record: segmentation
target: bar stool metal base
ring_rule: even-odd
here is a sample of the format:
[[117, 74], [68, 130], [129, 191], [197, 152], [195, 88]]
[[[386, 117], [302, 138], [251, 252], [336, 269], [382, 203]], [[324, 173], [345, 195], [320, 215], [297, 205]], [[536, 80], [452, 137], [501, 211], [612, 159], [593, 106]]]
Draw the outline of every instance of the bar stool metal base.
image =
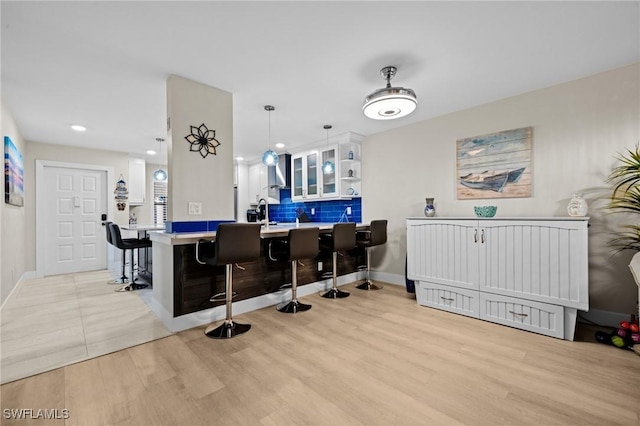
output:
[[232, 338], [239, 335], [245, 333], [250, 330], [251, 326], [250, 324], [241, 324], [236, 322], [232, 320], [225, 320], [220, 326], [216, 327], [212, 325], [208, 326], [205, 330], [205, 335], [210, 338], [219, 339], [223, 339]]
[[277, 310], [280, 312], [293, 314], [298, 312], [302, 312], [311, 309], [312, 305], [300, 303], [298, 300], [293, 300], [288, 302], [284, 302], [278, 305], [277, 306]]
[[148, 287], [148, 284], [130, 283], [129, 283], [125, 285], [114, 290], [114, 291], [119, 292], [133, 291], [143, 289]]
[[356, 288], [362, 290], [379, 290], [383, 288], [384, 287], [374, 284], [371, 280], [367, 279], [362, 283], [356, 286]]
[[331, 288], [330, 290], [320, 296], [322, 297], [331, 299], [344, 298], [349, 297], [350, 293], [340, 290], [337, 288]]

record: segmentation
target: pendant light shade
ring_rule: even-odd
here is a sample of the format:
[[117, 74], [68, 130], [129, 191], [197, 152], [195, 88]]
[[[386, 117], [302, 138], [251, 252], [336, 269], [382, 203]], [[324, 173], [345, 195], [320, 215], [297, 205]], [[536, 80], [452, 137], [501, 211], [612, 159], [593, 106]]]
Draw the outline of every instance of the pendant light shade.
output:
[[275, 110], [275, 107], [271, 105], [265, 105], [264, 109], [269, 112], [269, 149], [263, 153], [262, 159], [262, 163], [267, 166], [275, 166], [278, 162], [278, 154], [271, 149], [271, 126], [270, 117], [271, 111]]
[[[325, 174], [329, 174], [334, 173], [335, 169], [335, 167], [334, 163], [328, 160], [324, 162], [323, 163], [321, 167], [323, 173]], [[322, 127], [326, 130], [327, 136], [326, 138], [327, 142], [327, 148], [329, 145], [328, 141], [329, 139], [329, 135], [328, 137], [329, 130], [333, 127], [330, 125], [325, 125]]]
[[[154, 171], [153, 175], [154, 181], [166, 181], [168, 177], [168, 176], [167, 172], [160, 167], [160, 160], [158, 160], [158, 169]], [[158, 155], [161, 155], [162, 151], [162, 145], [161, 143], [165, 140], [161, 138], [156, 138], [156, 140], [159, 144], [159, 148]]]
[[414, 111], [417, 106], [417, 99], [415, 93], [412, 89], [391, 86], [390, 81], [396, 74], [397, 68], [393, 66], [388, 66], [381, 69], [380, 74], [386, 79], [387, 83], [386, 87], [375, 91], [366, 97], [363, 107], [363, 113], [370, 118], [380, 120], [386, 120], [399, 118], [408, 115]]

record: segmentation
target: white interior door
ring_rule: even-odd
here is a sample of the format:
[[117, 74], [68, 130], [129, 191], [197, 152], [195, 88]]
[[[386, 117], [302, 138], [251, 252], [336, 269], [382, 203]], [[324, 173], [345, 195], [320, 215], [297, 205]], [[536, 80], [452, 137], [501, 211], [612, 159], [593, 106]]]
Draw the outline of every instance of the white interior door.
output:
[[44, 167], [44, 201], [46, 208], [44, 232], [44, 275], [53, 275], [106, 269], [106, 253], [105, 232], [100, 215], [107, 213], [106, 198], [106, 171], [75, 168], [53, 167]]

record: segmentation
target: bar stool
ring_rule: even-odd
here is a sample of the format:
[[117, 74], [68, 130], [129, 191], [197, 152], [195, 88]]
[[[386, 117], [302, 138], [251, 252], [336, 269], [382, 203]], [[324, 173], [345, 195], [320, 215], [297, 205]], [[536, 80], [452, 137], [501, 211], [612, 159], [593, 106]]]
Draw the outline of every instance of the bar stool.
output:
[[131, 281], [126, 285], [115, 290], [119, 292], [137, 290], [148, 287], [148, 284], [139, 284], [135, 282], [134, 271], [134, 249], [151, 247], [152, 245], [151, 240], [132, 238], [122, 239], [120, 229], [118, 225], [114, 223], [109, 223], [109, 227], [111, 235], [111, 241], [114, 246], [122, 250], [122, 277], [123, 283], [126, 283], [128, 279], [125, 274], [125, 268], [126, 250], [130, 250], [131, 255], [130, 260]]
[[333, 225], [333, 229], [329, 238], [324, 238], [323, 244], [325, 248], [329, 248], [332, 252], [332, 270], [333, 285], [331, 289], [322, 295], [322, 297], [335, 299], [348, 297], [350, 293], [338, 289], [337, 284], [337, 266], [338, 252], [355, 248], [356, 244], [356, 234], [355, 230], [356, 226], [352, 221], [348, 223], [337, 223]]
[[366, 278], [364, 282], [356, 286], [356, 288], [364, 290], [378, 290], [383, 287], [372, 283], [370, 279], [370, 250], [373, 246], [385, 244], [387, 240], [387, 220], [371, 220], [369, 231], [358, 231], [356, 235], [356, 242], [357, 246], [365, 248], [366, 266]]
[[287, 241], [288, 247], [288, 258], [291, 263], [291, 278], [292, 300], [288, 302], [283, 302], [276, 307], [278, 311], [286, 313], [294, 313], [309, 310], [313, 305], [300, 303], [297, 299], [297, 264], [300, 259], [316, 258], [319, 250], [319, 227], [313, 227], [311, 228], [297, 228], [289, 230]]
[[[199, 263], [214, 266], [225, 265], [225, 286], [226, 318], [221, 326], [215, 327], [211, 325], [205, 329], [205, 335], [211, 338], [222, 339], [230, 338], [245, 333], [251, 328], [251, 324], [240, 324], [232, 320], [233, 278], [232, 273], [234, 264], [242, 262], [248, 262], [256, 260], [260, 257], [260, 224], [230, 223], [221, 223], [217, 228], [213, 255], [206, 255], [200, 256], [200, 246], [204, 243], [211, 244], [212, 242], [201, 240], [196, 243], [196, 259]], [[218, 301], [217, 295], [213, 295], [209, 301]]]

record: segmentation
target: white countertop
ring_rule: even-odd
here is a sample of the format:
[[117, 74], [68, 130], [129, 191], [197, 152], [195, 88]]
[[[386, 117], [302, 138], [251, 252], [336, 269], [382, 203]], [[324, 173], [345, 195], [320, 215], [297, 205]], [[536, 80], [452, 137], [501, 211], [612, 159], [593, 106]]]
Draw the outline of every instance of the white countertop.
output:
[[475, 216], [461, 217], [457, 216], [447, 217], [440, 217], [407, 217], [406, 220], [505, 220], [528, 221], [547, 221], [552, 220], [556, 221], [560, 220], [573, 221], [580, 221], [589, 220], [589, 217], [574, 217], [568, 216], [546, 217], [503, 217], [499, 216], [489, 217], [479, 217]]
[[[162, 231], [150, 232], [150, 237], [151, 241], [170, 245], [177, 245], [192, 244], [201, 239], [215, 239], [216, 231], [187, 232], [179, 233], [169, 233]], [[264, 238], [286, 236], [290, 229], [296, 228], [296, 223], [280, 223], [276, 225], [263, 226], [261, 230], [261, 236]], [[302, 228], [318, 227], [322, 231], [332, 230], [334, 223], [314, 222], [299, 223], [297, 227]], [[356, 229], [362, 229], [368, 227], [368, 224], [356, 223]]]

